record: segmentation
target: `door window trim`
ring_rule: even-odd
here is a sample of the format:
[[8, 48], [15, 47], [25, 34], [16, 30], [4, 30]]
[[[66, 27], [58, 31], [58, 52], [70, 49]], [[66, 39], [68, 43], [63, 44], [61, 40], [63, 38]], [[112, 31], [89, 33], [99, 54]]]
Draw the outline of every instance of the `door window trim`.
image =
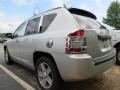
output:
[[29, 20], [28, 20], [25, 31], [25, 36], [29, 36], [27, 33], [26, 35], [27, 29], [27, 28], [29, 21], [33, 20], [34, 19], [40, 18], [40, 19], [39, 23], [38, 28], [37, 32], [38, 31], [37, 33], [30, 34], [30, 35], [39, 34], [39, 32], [39, 31], [41, 24], [42, 16], [38, 16], [38, 17], [33, 18]]

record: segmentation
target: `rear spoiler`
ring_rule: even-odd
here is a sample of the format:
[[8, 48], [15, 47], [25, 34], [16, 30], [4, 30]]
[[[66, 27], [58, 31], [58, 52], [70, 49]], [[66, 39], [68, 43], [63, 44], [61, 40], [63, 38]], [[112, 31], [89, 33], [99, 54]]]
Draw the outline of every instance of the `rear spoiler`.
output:
[[80, 9], [75, 8], [71, 8], [67, 10], [70, 12], [70, 13], [80, 15], [88, 17], [96, 20], [97, 18], [95, 15], [90, 12]]

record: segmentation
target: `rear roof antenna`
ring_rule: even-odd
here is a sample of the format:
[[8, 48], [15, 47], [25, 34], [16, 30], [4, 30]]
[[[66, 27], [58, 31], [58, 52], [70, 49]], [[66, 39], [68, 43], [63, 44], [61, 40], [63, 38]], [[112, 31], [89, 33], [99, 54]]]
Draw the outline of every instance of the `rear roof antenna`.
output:
[[64, 3], [63, 2], [63, 7], [67, 9], [68, 9], [67, 5]]
[[39, 13], [40, 13], [40, 9], [37, 7], [35, 7], [33, 13], [34, 17], [35, 16]]

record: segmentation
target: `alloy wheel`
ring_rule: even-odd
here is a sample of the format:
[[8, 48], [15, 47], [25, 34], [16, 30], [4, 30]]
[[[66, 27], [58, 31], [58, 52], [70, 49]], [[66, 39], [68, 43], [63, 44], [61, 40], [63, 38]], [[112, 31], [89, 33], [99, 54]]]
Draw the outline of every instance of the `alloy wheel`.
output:
[[43, 87], [46, 89], [47, 89], [51, 88], [53, 81], [53, 76], [52, 71], [50, 67], [47, 63], [43, 62], [39, 64], [38, 68], [37, 72], [38, 70], [38, 79], [40, 83], [42, 86]]
[[117, 57], [120, 62], [120, 51], [119, 49]]

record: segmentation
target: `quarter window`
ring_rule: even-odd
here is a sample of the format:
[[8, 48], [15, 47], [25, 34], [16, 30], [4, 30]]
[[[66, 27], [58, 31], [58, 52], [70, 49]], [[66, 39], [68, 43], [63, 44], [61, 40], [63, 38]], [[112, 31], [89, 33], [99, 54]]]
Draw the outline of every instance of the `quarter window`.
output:
[[40, 16], [39, 18], [36, 18], [29, 21], [26, 29], [26, 35], [29, 35], [38, 33], [39, 24], [40, 20]]
[[40, 31], [41, 33], [46, 31], [55, 18], [55, 17], [58, 15], [54, 13], [54, 14], [45, 15], [43, 18], [42, 26], [42, 30]]

